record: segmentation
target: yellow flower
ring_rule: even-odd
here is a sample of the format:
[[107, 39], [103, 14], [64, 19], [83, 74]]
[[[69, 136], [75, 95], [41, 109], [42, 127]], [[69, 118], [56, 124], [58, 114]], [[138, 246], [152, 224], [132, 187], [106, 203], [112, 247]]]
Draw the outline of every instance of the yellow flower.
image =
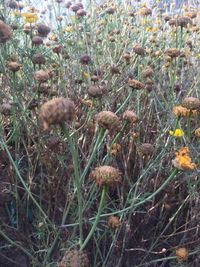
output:
[[176, 155], [175, 159], [171, 161], [173, 162], [171, 163], [175, 166], [174, 167], [178, 168], [180, 170], [194, 170], [196, 168], [196, 164], [194, 163], [192, 163], [192, 161], [189, 155], [189, 149], [186, 147], [182, 147], [179, 151], [175, 153]]
[[34, 23], [38, 18], [37, 14], [35, 13], [23, 13], [22, 16], [23, 17], [25, 18], [25, 22], [28, 23]]
[[170, 130], [169, 133], [171, 136], [177, 137], [181, 137], [185, 134], [184, 133], [181, 129], [177, 129], [174, 131]]

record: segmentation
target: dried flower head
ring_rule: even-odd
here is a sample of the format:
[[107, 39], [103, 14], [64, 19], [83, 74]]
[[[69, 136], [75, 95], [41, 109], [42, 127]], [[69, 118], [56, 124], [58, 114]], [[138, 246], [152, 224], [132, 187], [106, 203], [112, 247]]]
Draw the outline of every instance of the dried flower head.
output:
[[108, 227], [115, 230], [115, 229], [119, 228], [119, 227], [121, 224], [119, 218], [116, 216], [110, 216], [108, 219]]
[[138, 14], [143, 16], [147, 16], [152, 14], [152, 10], [149, 8], [145, 6], [143, 7], [139, 10]]
[[88, 89], [88, 95], [92, 97], [100, 97], [104, 94], [106, 90], [105, 86], [97, 85], [91, 85]]
[[75, 117], [75, 108], [74, 103], [70, 100], [65, 98], [59, 97], [61, 98], [55, 98], [51, 100], [48, 101], [42, 105], [40, 113], [40, 117], [43, 127], [44, 130], [48, 130], [50, 126], [54, 124], [58, 125], [67, 121], [72, 121]]
[[185, 247], [181, 247], [177, 249], [176, 252], [176, 256], [178, 261], [181, 262], [187, 261], [188, 259], [189, 254], [187, 249]]
[[112, 156], [116, 156], [121, 150], [121, 145], [117, 143], [116, 143], [112, 144], [112, 145], [109, 150], [109, 154]]
[[77, 16], [79, 17], [83, 17], [87, 15], [87, 12], [83, 9], [79, 9], [76, 13]]
[[119, 125], [119, 120], [118, 116], [114, 113], [110, 111], [103, 111], [99, 113], [96, 116], [96, 120], [99, 125], [103, 128], [110, 130], [114, 128], [117, 128]]
[[12, 32], [11, 27], [6, 24], [1, 20], [0, 21], [0, 43], [4, 43], [10, 39], [11, 39], [12, 35]]
[[173, 113], [178, 117], [188, 117], [191, 113], [191, 115], [195, 116], [197, 115], [197, 111], [196, 110], [192, 110], [191, 112], [191, 110], [184, 107], [180, 105], [179, 106], [175, 106], [173, 109]]
[[191, 26], [192, 22], [191, 19], [188, 17], [179, 17], [177, 20], [177, 24], [178, 26], [186, 28], [190, 23]]
[[39, 36], [44, 37], [48, 37], [46, 36], [50, 33], [51, 29], [50, 27], [44, 24], [38, 24], [37, 27], [37, 29]]
[[200, 138], [200, 128], [197, 128], [194, 133], [196, 137]]
[[114, 14], [116, 10], [116, 8], [114, 7], [108, 7], [105, 12], [108, 14]]
[[136, 44], [135, 46], [134, 44], [133, 51], [138, 55], [143, 55], [141, 56], [145, 55], [146, 51], [143, 47], [142, 48], [140, 44]]
[[38, 36], [34, 36], [32, 39], [32, 44], [38, 46], [36, 45], [40, 45], [43, 44], [43, 40], [42, 37]]
[[21, 67], [21, 64], [18, 63], [14, 61], [11, 61], [7, 63], [7, 67], [10, 71], [15, 72], [19, 71]]
[[97, 186], [114, 186], [118, 185], [121, 181], [121, 176], [119, 170], [111, 166], [101, 166], [96, 168], [90, 173], [89, 177], [90, 179], [95, 181]]
[[89, 65], [87, 64], [91, 63], [91, 57], [88, 55], [84, 55], [80, 57], [80, 63], [84, 65]]
[[44, 82], [46, 82], [49, 78], [49, 73], [47, 71], [41, 70], [39, 70], [35, 72], [34, 75], [35, 80], [41, 83]]
[[171, 57], [172, 58], [174, 58], [180, 56], [181, 53], [179, 49], [175, 48], [168, 48], [165, 52], [165, 54]]
[[196, 164], [194, 163], [192, 163], [192, 161], [189, 155], [189, 149], [186, 147], [182, 147], [179, 151], [175, 153], [176, 155], [175, 159], [172, 160], [172, 164], [175, 165], [173, 166], [180, 170], [194, 170], [196, 168]]
[[182, 102], [182, 106], [190, 110], [192, 110], [199, 109], [200, 107], [200, 100], [198, 98], [192, 97], [187, 97], [185, 98], [184, 98]]
[[145, 88], [145, 84], [142, 83], [138, 81], [133, 79], [129, 79], [128, 81], [128, 85], [132, 88], [137, 90], [144, 89]]
[[61, 262], [58, 263], [58, 267], [89, 267], [89, 260], [87, 254], [80, 250], [77, 249], [73, 249], [69, 251], [66, 251], [61, 261]]
[[154, 146], [152, 144], [148, 143], [144, 143], [142, 144], [138, 147], [138, 151], [140, 155], [145, 156], [152, 155], [154, 151]]
[[152, 77], [153, 73], [153, 69], [150, 67], [146, 68], [146, 69], [142, 71], [142, 74], [143, 78], [146, 78], [144, 79]]
[[10, 2], [9, 0], [8, 6], [12, 9], [17, 9], [18, 7], [18, 3], [15, 1], [11, 0]]
[[7, 116], [11, 115], [12, 107], [12, 105], [8, 102], [6, 103], [4, 103], [1, 105], [0, 112], [2, 115]]
[[37, 65], [45, 64], [46, 61], [44, 56], [40, 53], [36, 53], [38, 54], [34, 54], [32, 58], [33, 65], [34, 64], [39, 64]]
[[138, 117], [135, 112], [134, 112], [130, 110], [127, 110], [123, 113], [122, 118], [132, 124], [137, 123], [139, 119], [138, 118]]

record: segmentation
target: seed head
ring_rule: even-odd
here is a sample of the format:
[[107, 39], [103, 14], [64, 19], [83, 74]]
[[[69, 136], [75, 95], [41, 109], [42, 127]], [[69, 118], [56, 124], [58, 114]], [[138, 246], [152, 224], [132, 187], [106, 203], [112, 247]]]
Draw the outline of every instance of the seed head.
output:
[[12, 31], [10, 26], [6, 25], [1, 19], [0, 22], [0, 43], [4, 43], [8, 41], [10, 38], [11, 40], [12, 35]]
[[139, 119], [138, 118], [138, 117], [135, 112], [134, 112], [130, 110], [126, 110], [123, 114], [122, 116], [124, 120], [125, 120], [132, 124], [137, 123]]
[[180, 56], [181, 53], [179, 49], [175, 48], [168, 48], [165, 52], [165, 54], [171, 57], [172, 58], [174, 58]]
[[59, 97], [61, 98], [55, 98], [47, 102], [42, 105], [40, 113], [40, 117], [42, 124], [44, 130], [48, 130], [50, 126], [54, 124], [57, 125], [58, 125], [67, 121], [72, 121], [75, 117], [75, 108], [74, 103], [70, 100], [65, 98]]
[[61, 262], [58, 263], [58, 267], [89, 267], [89, 260], [86, 253], [77, 249], [73, 249], [71, 250], [66, 252], [61, 261]]
[[39, 36], [34, 36], [32, 39], [32, 44], [37, 46], [43, 44], [43, 39]]
[[35, 72], [34, 75], [35, 80], [41, 83], [44, 82], [46, 82], [50, 77], [49, 78], [49, 73], [47, 71], [41, 70], [39, 70]]
[[14, 61], [10, 61], [12, 62], [8, 62], [7, 65], [8, 69], [13, 72], [18, 72], [16, 71], [20, 70], [21, 64], [18, 63]]
[[140, 155], [141, 154], [143, 156], [145, 156], [152, 155], [154, 151], [154, 146], [152, 144], [148, 143], [142, 143], [144, 144], [140, 145], [138, 149]]
[[181, 247], [177, 249], [176, 252], [176, 256], [178, 261], [181, 262], [187, 261], [188, 259], [189, 254], [187, 249], [185, 247]]
[[142, 83], [138, 81], [133, 79], [129, 79], [128, 81], [128, 85], [132, 88], [137, 90], [144, 89], [145, 85]]
[[46, 61], [44, 56], [40, 53], [36, 53], [38, 54], [34, 54], [32, 58], [32, 60], [33, 64], [37, 64], [42, 65], [40, 64], [45, 64]]
[[38, 33], [40, 37], [48, 37], [46, 36], [50, 33], [51, 29], [50, 27], [44, 24], [38, 24], [37, 29]]
[[103, 111], [99, 113], [96, 116], [97, 123], [103, 128], [110, 130], [114, 128], [117, 128], [119, 125], [119, 120], [118, 116], [114, 113], [110, 111]]
[[145, 55], [146, 51], [144, 48], [142, 48], [140, 44], [136, 44], [133, 48], [133, 51], [138, 55], [143, 55], [141, 56]]
[[101, 97], [105, 92], [106, 88], [104, 86], [98, 85], [91, 85], [88, 89], [88, 95], [92, 97]]
[[115, 230], [115, 229], [119, 228], [119, 227], [121, 224], [119, 218], [116, 216], [110, 216], [108, 220], [108, 227], [111, 228]]
[[121, 181], [121, 176], [119, 170], [111, 166], [104, 165], [106, 166], [101, 166], [96, 168], [90, 173], [89, 177], [90, 179], [95, 181], [97, 186], [99, 186], [99, 187], [107, 185], [108, 186], [114, 186], [118, 185]]
[[190, 110], [192, 110], [199, 109], [200, 107], [200, 100], [198, 98], [192, 97], [186, 97], [182, 102], [182, 106]]
[[149, 67], [147, 68], [146, 69], [142, 71], [142, 74], [143, 78], [148, 78], [152, 77], [153, 73], [153, 69]]

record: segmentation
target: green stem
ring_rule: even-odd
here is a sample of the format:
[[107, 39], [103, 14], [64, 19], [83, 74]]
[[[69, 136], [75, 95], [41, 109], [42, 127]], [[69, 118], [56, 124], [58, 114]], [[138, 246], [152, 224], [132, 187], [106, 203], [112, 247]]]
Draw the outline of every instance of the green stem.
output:
[[75, 184], [76, 189], [75, 192], [77, 189], [78, 208], [79, 226], [79, 231], [80, 237], [79, 242], [81, 246], [83, 240], [82, 221], [82, 204], [81, 185], [81, 181], [79, 171], [79, 164], [77, 148], [75, 144], [74, 138], [71, 135], [70, 137], [69, 131], [63, 123], [62, 125], [62, 130], [64, 134], [67, 138], [68, 144], [69, 142], [69, 147], [72, 158], [74, 168]]
[[84, 170], [81, 176], [81, 181], [83, 181], [85, 177], [86, 176], [89, 169], [92, 163], [98, 148], [100, 143], [101, 143], [104, 138], [105, 130], [106, 129], [101, 128], [99, 133], [95, 144], [93, 148], [93, 150], [86, 166], [84, 169]]
[[106, 194], [107, 190], [107, 188], [108, 187], [104, 186], [102, 191], [101, 196], [100, 202], [98, 210], [96, 217], [96, 218], [92, 227], [89, 233], [84, 242], [80, 248], [80, 250], [83, 250], [84, 249], [91, 238], [96, 228], [99, 221], [100, 217], [103, 207]]

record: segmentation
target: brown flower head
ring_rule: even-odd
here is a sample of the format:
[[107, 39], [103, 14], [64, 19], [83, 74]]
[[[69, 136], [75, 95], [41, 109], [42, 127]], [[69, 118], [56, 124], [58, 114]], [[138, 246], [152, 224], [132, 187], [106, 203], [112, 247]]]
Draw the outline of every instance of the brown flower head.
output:
[[84, 55], [80, 57], [80, 63], [84, 65], [89, 65], [87, 64], [91, 63], [91, 59], [89, 55]]
[[132, 88], [138, 90], [146, 88], [144, 87], [146, 86], [142, 83], [138, 81], [133, 79], [129, 79], [128, 81], [128, 85]]
[[90, 179], [95, 181], [97, 186], [114, 186], [118, 185], [121, 181], [121, 176], [119, 170], [111, 166], [108, 166], [104, 165], [106, 166], [101, 166], [96, 168], [90, 173], [89, 178]]
[[68, 9], [69, 9], [72, 4], [72, 2], [71, 1], [67, 1], [64, 6]]
[[50, 32], [51, 31], [50, 27], [44, 24], [38, 24], [37, 29], [38, 33], [40, 37], [47, 37], [47, 36]]
[[3, 103], [1, 106], [0, 111], [1, 114], [5, 116], [9, 116], [11, 113], [12, 109], [12, 105], [8, 102], [7, 103]]
[[194, 133], [196, 137], [200, 138], [200, 128], [197, 128]]
[[116, 10], [116, 8], [114, 7], [108, 7], [105, 12], [108, 14], [114, 14]]
[[137, 123], [139, 119], [138, 118], [138, 117], [135, 112], [134, 112], [130, 110], [127, 110], [123, 113], [122, 118], [132, 124]]
[[21, 64], [18, 63], [14, 61], [11, 61], [7, 63], [7, 66], [9, 70], [13, 72], [18, 72], [16, 71], [20, 70]]
[[171, 57], [172, 58], [174, 58], [180, 56], [181, 53], [179, 49], [175, 48], [168, 48], [165, 52], [165, 54]]
[[138, 55], [143, 55], [141, 56], [145, 55], [146, 51], [143, 47], [142, 48], [140, 44], [136, 44], [135, 46], [134, 44], [133, 51]]
[[176, 21], [175, 19], [170, 19], [168, 23], [169, 23], [170, 26], [175, 26], [177, 22]]
[[110, 130], [114, 128], [117, 128], [119, 125], [119, 120], [118, 116], [114, 113], [110, 111], [103, 111], [99, 113], [96, 116], [96, 120], [99, 125], [103, 128]]
[[186, 28], [187, 26], [192, 24], [192, 22], [190, 18], [188, 17], [179, 17], [177, 20], [177, 24], [178, 26]]
[[77, 16], [79, 17], [83, 17], [87, 15], [87, 12], [83, 9], [79, 9], [76, 13]]
[[17, 9], [18, 7], [18, 3], [15, 1], [11, 0], [10, 2], [9, 0], [8, 6], [12, 9]]
[[39, 64], [37, 65], [45, 64], [46, 61], [44, 56], [40, 53], [36, 53], [38, 54], [34, 54], [32, 58], [33, 65], [34, 64]]
[[106, 90], [105, 86], [97, 85], [91, 85], [88, 89], [88, 95], [92, 97], [100, 97], [104, 94]]
[[39, 70], [35, 72], [34, 75], [35, 80], [41, 83], [44, 82], [46, 82], [49, 78], [49, 73], [47, 71], [41, 70]]
[[146, 78], [144, 79], [152, 77], [153, 73], [153, 69], [150, 67], [146, 68], [146, 69], [142, 71], [142, 74], [143, 78]]
[[182, 102], [182, 106], [190, 110], [192, 110], [199, 109], [200, 107], [200, 100], [198, 98], [192, 97], [187, 97], [185, 98], [184, 98]]
[[58, 125], [62, 123], [62, 122], [71, 121], [75, 118], [75, 108], [74, 103], [70, 100], [65, 98], [59, 97], [61, 98], [55, 98], [53, 99], [48, 101], [42, 105], [40, 113], [40, 117], [43, 127], [44, 130], [48, 130], [50, 126], [54, 124]]
[[181, 248], [177, 248], [176, 252], [176, 256], [178, 261], [181, 262], [187, 261], [189, 256], [188, 250], [184, 247], [179, 247]]
[[38, 36], [34, 36], [32, 39], [32, 44], [36, 46], [43, 44], [43, 40], [42, 37]]
[[73, 249], [69, 251], [66, 251], [61, 261], [61, 262], [58, 263], [58, 267], [89, 267], [89, 260], [87, 254], [80, 250], [76, 249]]
[[141, 144], [138, 148], [139, 155], [140, 153], [143, 157], [144, 156], [152, 155], [154, 151], [154, 146], [152, 144], [148, 143], [145, 143]]
[[147, 16], [152, 14], [152, 10], [149, 8], [145, 6], [143, 7], [139, 10], [138, 14], [143, 16]]
[[0, 21], [0, 43], [4, 43], [10, 39], [11, 39], [12, 35], [12, 31], [10, 26], [6, 25], [1, 19]]
[[191, 112], [191, 110], [184, 107], [180, 105], [179, 106], [175, 106], [173, 109], [173, 113], [178, 117], [188, 117], [190, 115], [196, 116], [197, 115], [197, 111], [196, 110], [192, 110]]
[[115, 230], [115, 229], [119, 228], [119, 227], [121, 224], [119, 218], [116, 216], [110, 216], [108, 219], [108, 227]]

